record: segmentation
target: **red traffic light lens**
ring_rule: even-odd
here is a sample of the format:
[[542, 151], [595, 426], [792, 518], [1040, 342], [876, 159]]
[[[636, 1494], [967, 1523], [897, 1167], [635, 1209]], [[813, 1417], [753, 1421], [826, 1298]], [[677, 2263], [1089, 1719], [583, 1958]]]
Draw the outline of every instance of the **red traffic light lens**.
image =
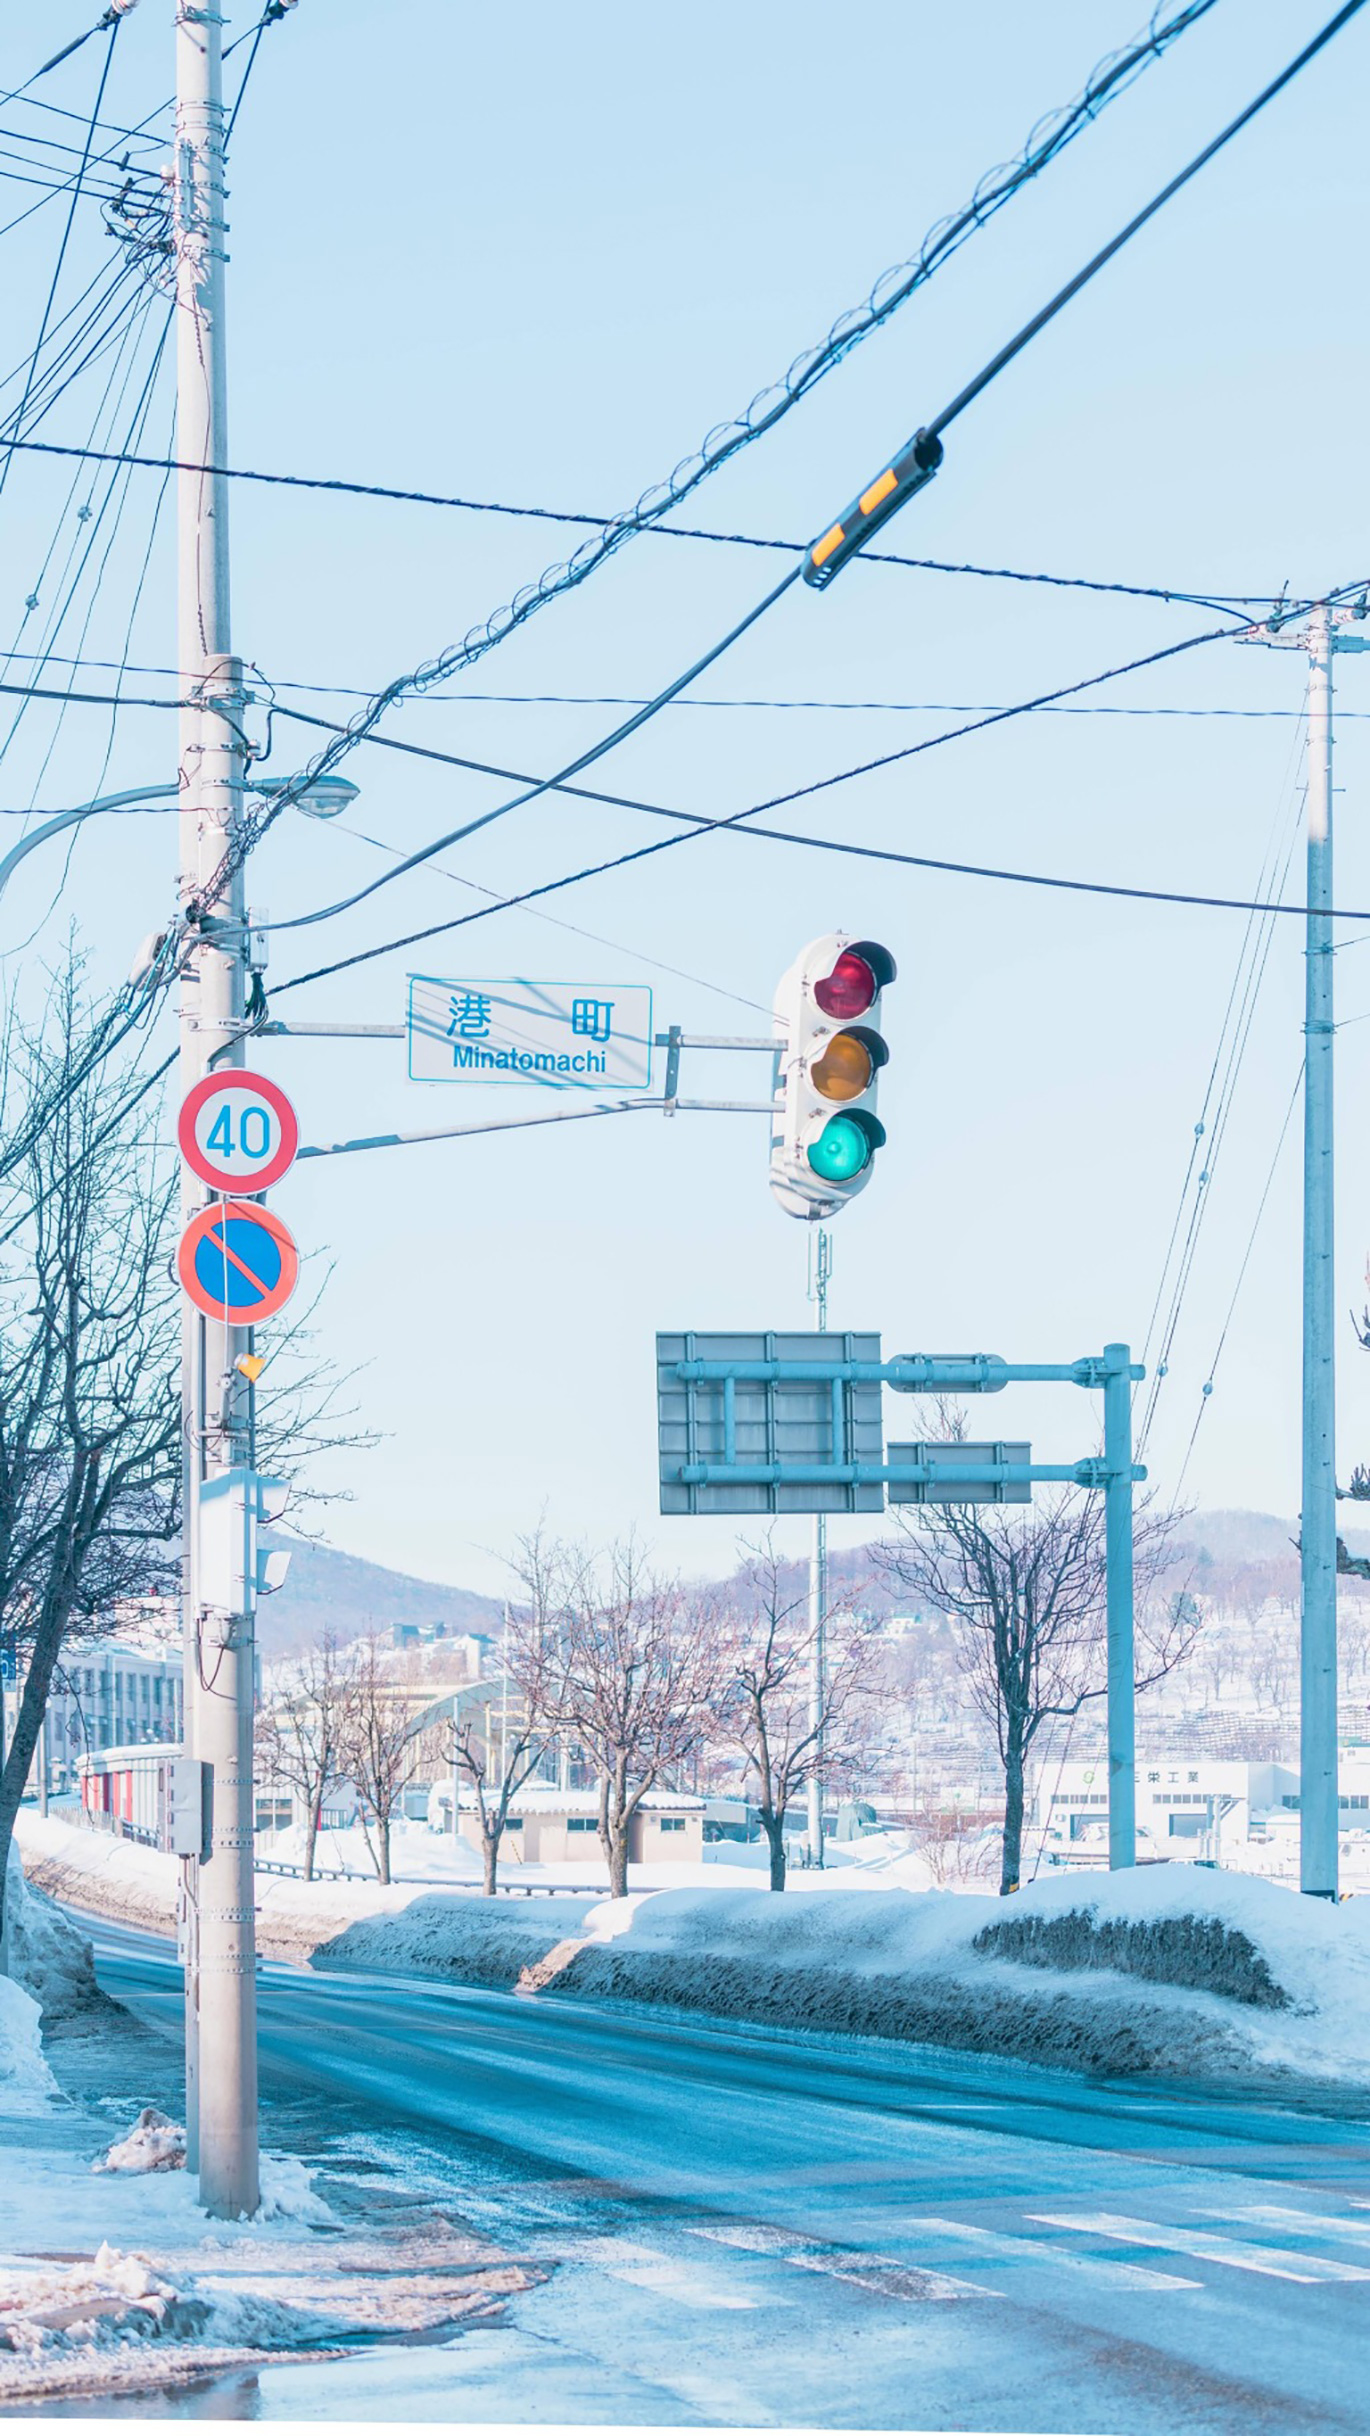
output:
[[877, 977], [864, 958], [851, 950], [845, 950], [839, 956], [830, 974], [814, 985], [814, 999], [823, 1013], [839, 1021], [848, 1021], [868, 1011], [878, 993]]

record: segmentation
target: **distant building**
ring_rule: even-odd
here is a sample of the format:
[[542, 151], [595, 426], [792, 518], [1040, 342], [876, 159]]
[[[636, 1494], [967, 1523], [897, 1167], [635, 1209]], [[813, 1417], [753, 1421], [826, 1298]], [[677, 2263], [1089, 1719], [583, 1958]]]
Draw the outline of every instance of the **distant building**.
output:
[[[179, 1647], [112, 1639], [72, 1645], [57, 1664], [47, 1706], [46, 1739], [49, 1792], [60, 1794], [75, 1790], [79, 1765], [85, 1755], [115, 1746], [178, 1743], [182, 1732], [182, 1662]], [[5, 1740], [8, 1745], [23, 1684], [5, 1692]], [[43, 1748], [41, 1741], [30, 1783], [34, 1791]]]
[[[512, 1865], [560, 1863], [579, 1864], [598, 1873], [604, 1864], [598, 1837], [599, 1807], [597, 1794], [569, 1792], [545, 1785], [528, 1783], [515, 1798], [501, 1847], [502, 1857]], [[701, 1796], [655, 1791], [645, 1796], [630, 1824], [629, 1862], [698, 1862], [703, 1851], [706, 1811], [720, 1806], [745, 1809], [745, 1805], [715, 1805]], [[431, 1787], [427, 1812], [430, 1826], [449, 1835], [453, 1832], [453, 1788], [450, 1781]], [[464, 1838], [479, 1849], [479, 1811], [473, 1790], [460, 1786], [457, 1809]]]
[[[1278, 1842], [1294, 1833], [1300, 1806], [1300, 1771], [1297, 1761], [1223, 1759], [1172, 1750], [1162, 1755], [1142, 1755], [1135, 1768], [1138, 1842], [1146, 1858], [1220, 1859], [1223, 1844]], [[1047, 1860], [1095, 1865], [1106, 1851], [1109, 1810], [1107, 1762], [1100, 1758], [1088, 1761], [1039, 1763], [1034, 1775], [1033, 1822]], [[1370, 1745], [1352, 1742], [1339, 1749], [1339, 1827], [1342, 1835], [1370, 1834]]]
[[394, 1650], [407, 1654], [423, 1653], [429, 1663], [436, 1659], [443, 1673], [456, 1676], [476, 1677], [486, 1667], [493, 1644], [489, 1635], [456, 1632], [441, 1622], [427, 1625], [396, 1621], [391, 1628]]
[[87, 1825], [162, 1850], [170, 1849], [170, 1764], [181, 1752], [152, 1744], [111, 1749], [81, 1758], [77, 1769], [83, 1820]]

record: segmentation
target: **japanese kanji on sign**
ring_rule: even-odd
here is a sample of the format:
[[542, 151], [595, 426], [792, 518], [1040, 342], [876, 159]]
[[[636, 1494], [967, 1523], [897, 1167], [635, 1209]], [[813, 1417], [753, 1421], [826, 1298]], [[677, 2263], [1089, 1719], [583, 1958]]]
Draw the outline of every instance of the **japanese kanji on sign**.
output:
[[417, 1081], [540, 1085], [547, 1088], [619, 1093], [650, 1090], [653, 1037], [651, 989], [601, 982], [539, 982], [521, 978], [499, 980], [411, 976], [408, 1013], [409, 1076]]

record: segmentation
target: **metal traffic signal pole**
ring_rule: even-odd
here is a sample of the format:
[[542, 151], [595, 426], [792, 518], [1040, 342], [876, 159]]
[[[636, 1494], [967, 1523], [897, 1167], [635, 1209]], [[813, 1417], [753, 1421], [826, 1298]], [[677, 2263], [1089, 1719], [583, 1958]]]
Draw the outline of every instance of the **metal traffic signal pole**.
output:
[[[827, 1515], [816, 1511], [813, 1516], [808, 1589], [808, 1613], [810, 1644], [810, 1689], [809, 1722], [812, 1745], [807, 1791], [807, 1838], [811, 1866], [825, 1867], [823, 1815], [824, 1783], [823, 1725], [825, 1698], [825, 1631], [827, 1596]], [[832, 1266], [831, 1235], [827, 1228], [819, 1226], [812, 1237], [810, 1299], [815, 1301], [819, 1331], [827, 1330], [827, 1288]]]
[[[179, 668], [186, 703], [180, 721], [178, 898], [191, 919], [179, 1010], [183, 1093], [213, 1065], [241, 1064], [247, 944], [243, 874], [221, 875], [241, 826], [244, 770], [242, 672], [229, 647], [228, 481], [209, 469], [226, 465], [224, 117], [221, 84], [221, 20], [213, 7], [176, 0], [176, 127], [173, 187], [177, 302], [177, 459], [195, 469], [177, 474]], [[252, 1783], [254, 1659], [250, 1585], [239, 1616], [201, 1609], [199, 1590], [199, 1493], [204, 1479], [250, 1460], [247, 1384], [234, 1367], [248, 1342], [246, 1329], [199, 1317], [186, 1306], [182, 1370], [185, 1465], [184, 1711], [186, 1752], [201, 1764], [207, 1805], [202, 1856], [186, 1860], [185, 1923], [188, 2130], [203, 2203], [212, 2214], [236, 2219], [259, 2205]], [[207, 1196], [185, 1169], [182, 1212], [190, 1217]]]

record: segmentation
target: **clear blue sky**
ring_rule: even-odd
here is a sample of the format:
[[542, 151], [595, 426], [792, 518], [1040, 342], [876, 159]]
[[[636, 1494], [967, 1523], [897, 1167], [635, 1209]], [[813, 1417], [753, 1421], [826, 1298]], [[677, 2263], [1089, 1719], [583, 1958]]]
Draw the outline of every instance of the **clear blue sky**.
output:
[[[816, 338], [1135, 27], [1140, 0], [933, 12], [885, 5], [493, 10], [305, 0], [265, 37], [234, 142], [231, 209], [232, 453], [235, 461], [597, 513], [625, 506]], [[659, 1018], [703, 1030], [763, 1029], [774, 982], [804, 940], [833, 926], [881, 936], [899, 957], [880, 1107], [891, 1137], [872, 1186], [836, 1227], [833, 1324], [881, 1328], [887, 1351], [980, 1349], [1053, 1360], [1144, 1333], [1242, 938], [1242, 920], [920, 873], [722, 836], [424, 947], [419, 970], [653, 983]], [[655, 1517], [654, 1330], [804, 1324], [805, 1233], [770, 1201], [762, 1120], [641, 1118], [302, 1166], [274, 1200], [329, 1277], [320, 1340], [360, 1381], [377, 1449], [339, 1460], [333, 1536], [356, 1552], [450, 1581], [502, 1588], [501, 1551], [538, 1516], [596, 1540], [638, 1523], [671, 1565], [716, 1566], [729, 1535]], [[1370, 572], [1364, 468], [1363, 172], [1368, 16], [1170, 209], [954, 430], [944, 472], [885, 536], [906, 553], [1179, 587], [1310, 591]], [[1281, 718], [1046, 716], [1018, 721], [817, 798], [792, 824], [815, 834], [1057, 873], [1244, 895], [1298, 821], [1300, 657], [1221, 644], [1100, 691], [1109, 708], [1259, 710]], [[1328, 7], [1227, 0], [773, 436], [694, 496], [685, 522], [807, 537], [1054, 287], [1317, 27]], [[285, 686], [371, 688], [450, 643], [577, 539], [574, 528], [239, 487], [232, 502], [236, 643], [297, 705], [345, 717], [347, 699]], [[707, 678], [708, 696], [925, 705], [1006, 703], [1132, 658], [1213, 622], [1185, 607], [857, 565], [825, 596], [799, 590]], [[775, 580], [772, 558], [648, 538], [482, 663], [464, 692], [651, 694]], [[1298, 1487], [1298, 1120], [1274, 1179], [1185, 1489], [1202, 1502], [1296, 1510]], [[1302, 938], [1292, 920], [1275, 937], [1151, 1448], [1156, 1479], [1173, 1489], [1301, 1057]], [[603, 785], [714, 814], [953, 725], [940, 710], [676, 708], [604, 766]], [[476, 903], [654, 835], [647, 818], [554, 799], [510, 818], [342, 920], [276, 945], [271, 979]], [[111, 979], [170, 906], [173, 823], [150, 816], [84, 833], [55, 911], [58, 856], [35, 857], [0, 909], [0, 942], [30, 992], [73, 917]], [[3, 803], [51, 805], [174, 772], [174, 719], [125, 711], [80, 710], [30, 712], [4, 758]], [[476, 1114], [467, 1094], [406, 1082], [402, 1046], [276, 1043], [264, 1054], [315, 1140]], [[394, 716], [390, 733], [534, 771], [553, 767], [613, 720], [599, 708], [430, 699]], [[365, 791], [349, 825], [405, 851], [499, 799], [491, 783], [369, 748], [347, 765]], [[46, 616], [56, 570], [40, 582], [71, 472], [27, 462], [0, 498], [0, 641]], [[272, 832], [251, 891], [277, 917], [332, 899], [386, 866], [375, 845], [295, 817]], [[1340, 1303], [1358, 1308], [1370, 1229], [1364, 1131], [1370, 1025], [1348, 1024], [1340, 1048]], [[54, 649], [120, 657], [157, 486], [138, 474], [83, 644], [79, 598]], [[132, 123], [171, 89], [170, 0], [145, 0], [121, 32], [107, 107]], [[1370, 907], [1366, 726], [1347, 717], [1338, 740], [1338, 902]], [[8, 359], [31, 346], [66, 206], [58, 200], [9, 237]], [[399, 1021], [408, 962], [399, 955], [283, 1001], [299, 1018]], [[1043, 1457], [1088, 1452], [1097, 1425], [1084, 1397], [998, 1400], [987, 1425], [1032, 1435]], [[174, 664], [168, 519], [150, 555], [128, 656]], [[1370, 1451], [1370, 1370], [1346, 1326], [1340, 1342], [1341, 1471]], [[0, 42], [7, 88], [93, 12], [62, 0]], [[60, 311], [111, 250], [88, 206], [76, 218]], [[90, 108], [103, 37], [37, 89], [74, 112]], [[106, 365], [55, 407], [47, 436], [86, 439]], [[1370, 1013], [1370, 954], [1339, 958], [1342, 1014]], [[1341, 706], [1370, 715], [1370, 662], [1344, 661]], [[278, 722], [272, 769], [288, 772], [307, 732]], [[172, 401], [162, 381], [146, 444], [165, 447]], [[741, 1062], [697, 1075], [735, 1092]]]

